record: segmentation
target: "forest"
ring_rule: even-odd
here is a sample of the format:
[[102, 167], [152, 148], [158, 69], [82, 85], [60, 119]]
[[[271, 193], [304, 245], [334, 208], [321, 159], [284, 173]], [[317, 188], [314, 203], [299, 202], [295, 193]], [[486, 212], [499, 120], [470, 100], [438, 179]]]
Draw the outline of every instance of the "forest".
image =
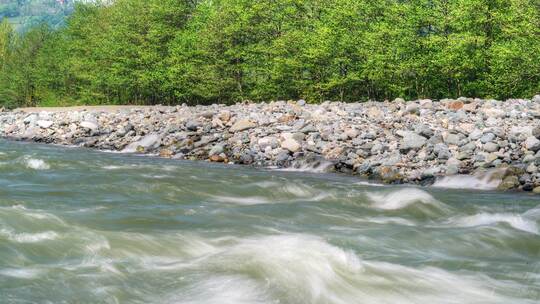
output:
[[390, 100], [399, 97], [408, 99], [427, 98], [437, 99], [463, 96], [500, 99], [515, 98], [528, 98], [540, 92], [540, 0], [223, 0], [116, 0], [116, 1], [78, 3], [62, 27], [54, 28], [46, 24], [39, 24], [23, 32], [15, 30], [6, 19], [0, 25], [0, 102], [4, 107], [99, 104], [201, 104], [300, 99], [315, 103], [327, 100], [343, 101]]

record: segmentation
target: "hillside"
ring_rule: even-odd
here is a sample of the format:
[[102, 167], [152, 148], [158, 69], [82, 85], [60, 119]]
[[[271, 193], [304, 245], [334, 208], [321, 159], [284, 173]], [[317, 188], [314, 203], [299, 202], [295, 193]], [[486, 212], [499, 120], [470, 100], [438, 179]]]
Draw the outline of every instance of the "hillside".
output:
[[70, 14], [73, 10], [73, 0], [0, 0], [0, 19], [8, 18], [9, 22], [18, 30], [23, 30], [33, 25], [39, 24], [44, 22], [53, 27], [57, 27], [63, 23], [66, 16]]

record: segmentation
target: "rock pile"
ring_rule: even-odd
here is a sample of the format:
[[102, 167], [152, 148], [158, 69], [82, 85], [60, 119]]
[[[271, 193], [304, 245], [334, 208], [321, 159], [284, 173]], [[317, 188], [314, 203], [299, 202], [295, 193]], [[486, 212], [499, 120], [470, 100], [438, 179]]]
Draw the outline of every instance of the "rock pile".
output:
[[133, 153], [145, 153], [174, 158], [266, 166], [290, 167], [300, 162], [330, 162], [332, 170], [376, 178], [388, 183], [430, 183], [440, 176], [471, 174], [497, 168], [500, 172], [500, 189], [517, 189], [540, 192], [540, 95], [530, 100], [516, 99], [501, 101], [465, 98], [435, 101], [429, 100], [352, 103], [327, 102], [315, 105], [307, 104], [302, 100], [297, 102], [243, 103], [230, 106], [219, 105], [136, 108], [113, 111], [75, 111], [28, 113], [16, 110], [0, 113], [0, 135], [16, 139], [66, 145], [74, 145]]

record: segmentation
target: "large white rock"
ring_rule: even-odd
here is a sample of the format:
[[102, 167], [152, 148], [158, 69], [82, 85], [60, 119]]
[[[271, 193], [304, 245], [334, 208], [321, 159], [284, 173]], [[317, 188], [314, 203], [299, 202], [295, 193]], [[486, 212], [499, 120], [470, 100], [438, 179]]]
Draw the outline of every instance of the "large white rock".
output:
[[281, 146], [282, 148], [290, 151], [294, 153], [294, 152], [298, 152], [301, 148], [301, 146], [297, 141], [292, 138], [288, 138], [283, 141], [282, 140]]
[[38, 120], [37, 123], [38, 126], [44, 129], [46, 129], [50, 128], [53, 124], [53, 122], [48, 120]]
[[122, 152], [129, 153], [137, 152], [140, 146], [141, 147], [145, 149], [152, 147], [154, 147], [158, 145], [160, 139], [161, 139], [159, 135], [155, 134], [150, 134], [137, 141], [132, 143], [127, 146]]
[[96, 123], [89, 121], [84, 121], [80, 123], [80, 126], [84, 128], [89, 129], [93, 131], [98, 129], [98, 125]]

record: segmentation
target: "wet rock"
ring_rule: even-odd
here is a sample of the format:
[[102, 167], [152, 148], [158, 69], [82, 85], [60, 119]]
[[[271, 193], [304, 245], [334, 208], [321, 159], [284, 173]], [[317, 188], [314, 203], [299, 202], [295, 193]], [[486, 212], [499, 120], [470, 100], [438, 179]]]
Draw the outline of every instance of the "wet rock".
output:
[[509, 176], [505, 178], [504, 178], [500, 185], [498, 187], [499, 190], [509, 190], [517, 188], [520, 185], [518, 177], [514, 176]]

